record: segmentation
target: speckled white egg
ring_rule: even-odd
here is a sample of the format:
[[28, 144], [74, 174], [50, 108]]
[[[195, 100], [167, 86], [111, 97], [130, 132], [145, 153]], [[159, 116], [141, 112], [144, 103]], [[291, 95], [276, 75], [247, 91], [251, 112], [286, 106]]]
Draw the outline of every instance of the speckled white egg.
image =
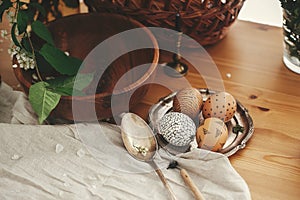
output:
[[189, 87], [191, 88], [186, 88], [179, 90], [174, 98], [173, 103], [173, 110], [176, 112], [180, 112], [185, 114], [194, 119], [198, 116], [201, 110], [202, 104], [203, 106], [203, 101], [201, 93], [195, 88]]
[[204, 118], [206, 118], [215, 117], [220, 119], [225, 122], [226, 122], [230, 121], [235, 114], [237, 107], [236, 101], [234, 97], [230, 94], [226, 92], [221, 92], [213, 94], [212, 94], [205, 102], [202, 109], [202, 114]]
[[176, 112], [169, 112], [160, 119], [158, 123], [158, 131], [167, 142], [173, 145], [178, 146], [185, 146], [190, 144], [193, 140], [196, 134], [196, 127], [192, 119], [188, 116], [182, 113]]
[[209, 118], [205, 119], [204, 124], [200, 126], [197, 130], [196, 136], [196, 140], [199, 148], [205, 149], [213, 151], [217, 151], [221, 150], [224, 145], [225, 144], [228, 137], [228, 131], [226, 126], [225, 123], [221, 120], [217, 118]]

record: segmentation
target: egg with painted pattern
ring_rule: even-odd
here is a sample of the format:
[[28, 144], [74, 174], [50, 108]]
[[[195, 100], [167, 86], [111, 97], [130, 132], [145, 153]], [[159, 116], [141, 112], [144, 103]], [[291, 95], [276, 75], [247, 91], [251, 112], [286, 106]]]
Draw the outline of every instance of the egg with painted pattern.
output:
[[158, 125], [158, 131], [167, 142], [175, 146], [184, 146], [188, 145], [194, 140], [196, 133], [196, 126], [193, 121], [190, 117], [182, 113], [176, 112], [169, 112], [160, 119]]
[[203, 101], [201, 93], [195, 88], [189, 87], [191, 88], [186, 88], [179, 90], [174, 98], [173, 103], [173, 110], [176, 112], [180, 112], [189, 116], [190, 118], [195, 119], [199, 114], [201, 110], [203, 103]]
[[221, 120], [217, 118], [207, 118], [206, 120], [205, 118], [203, 125], [199, 126], [197, 130], [196, 136], [196, 140], [198, 145], [198, 148], [204, 149], [216, 152], [221, 150], [224, 145], [225, 144], [228, 137], [228, 130], [224, 122]]
[[218, 118], [225, 122], [227, 122], [231, 120], [235, 114], [235, 113], [237, 109], [237, 104], [235, 98], [230, 94], [226, 92], [217, 92], [219, 93], [212, 94], [205, 102], [202, 109], [202, 114], [205, 119], [208, 118], [213, 117]]

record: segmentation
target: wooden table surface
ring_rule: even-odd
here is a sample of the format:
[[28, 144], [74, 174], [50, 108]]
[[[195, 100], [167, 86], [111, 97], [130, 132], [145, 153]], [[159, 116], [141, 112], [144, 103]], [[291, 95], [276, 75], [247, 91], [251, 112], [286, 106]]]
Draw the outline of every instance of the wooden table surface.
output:
[[[226, 38], [214, 45], [206, 48], [218, 68], [223, 80], [226, 91], [230, 93], [244, 105], [248, 110], [253, 119], [255, 128], [254, 134], [247, 144], [245, 149], [239, 151], [234, 155], [229, 158], [233, 166], [245, 180], [249, 186], [253, 200], [261, 199], [266, 200], [298, 200], [300, 196], [300, 91], [300, 76], [288, 70], [284, 65], [282, 61], [282, 28], [241, 21], [237, 21], [231, 28]], [[0, 45], [0, 73], [4, 81], [16, 89], [20, 89], [12, 71], [10, 58], [6, 51], [10, 42], [4, 40]], [[150, 90], [147, 95], [139, 105], [135, 107], [133, 111], [146, 118], [149, 109], [152, 104], [157, 102], [160, 98], [169, 94], [170, 90], [158, 85], [152, 85]], [[191, 69], [185, 78], [190, 82], [192, 86], [200, 88], [206, 87], [205, 82]], [[180, 81], [174, 78], [172, 81], [174, 88], [180, 87]], [[0, 24], [0, 29], [3, 28], [4, 24]], [[231, 73], [231, 77], [227, 76]]]
[[[248, 142], [245, 149], [239, 151], [234, 155], [229, 158], [233, 166], [247, 182], [254, 200], [284, 200], [300, 199], [300, 75], [293, 73], [285, 67], [282, 61], [282, 28], [248, 22], [240, 21], [233, 25], [227, 37], [215, 45], [206, 48], [208, 52], [216, 64], [224, 82], [225, 90], [230, 93], [244, 105], [248, 110], [254, 122], [255, 131], [252, 137]], [[156, 85], [152, 87], [144, 101], [134, 110], [145, 118], [151, 105], [159, 100], [159, 98], [167, 95], [170, 91], [163, 87]], [[205, 82], [195, 72], [191, 70], [186, 77], [192, 86], [199, 88], [206, 87]], [[180, 81], [174, 79], [172, 85], [176, 88], [180, 87]], [[164, 76], [163, 73], [158, 73], [158, 76]]]

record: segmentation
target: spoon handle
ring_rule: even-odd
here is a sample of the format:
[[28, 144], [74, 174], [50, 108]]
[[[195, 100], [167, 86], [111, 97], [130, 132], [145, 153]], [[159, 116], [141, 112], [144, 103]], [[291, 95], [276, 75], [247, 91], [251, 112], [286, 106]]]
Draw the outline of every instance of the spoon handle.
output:
[[190, 188], [194, 195], [196, 200], [204, 200], [204, 198], [200, 191], [199, 191], [197, 187], [193, 181], [190, 177], [186, 170], [181, 168], [180, 171], [180, 173], [182, 177], [185, 182]]
[[157, 174], [166, 188], [169, 194], [170, 199], [173, 200], [177, 200], [177, 199], [167, 180], [164, 175], [160, 169], [153, 160], [152, 162], [151, 160], [150, 164], [155, 170]]

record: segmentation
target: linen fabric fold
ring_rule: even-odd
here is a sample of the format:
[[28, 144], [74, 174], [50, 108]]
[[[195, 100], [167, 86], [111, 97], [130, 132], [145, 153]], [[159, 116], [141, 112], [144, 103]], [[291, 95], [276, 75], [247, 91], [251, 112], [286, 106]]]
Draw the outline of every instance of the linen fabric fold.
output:
[[[36, 117], [23, 93], [14, 91], [2, 82], [0, 90], [0, 109], [1, 113], [0, 120], [0, 199], [7, 200], [23, 199], [30, 200], [66, 199], [75, 200], [104, 199], [112, 200], [116, 199], [133, 200], [137, 199], [154, 200], [168, 199], [168, 194], [164, 186], [153, 169], [148, 163], [139, 161], [130, 156], [123, 145], [119, 126], [106, 123], [87, 123], [68, 125], [36, 125]], [[189, 152], [173, 156], [160, 147], [154, 160], [161, 169], [178, 199], [194, 199], [192, 192], [185, 184], [178, 169], [166, 169], [171, 160], [177, 160], [180, 167], [186, 169], [206, 200], [251, 199], [250, 193], [247, 184], [231, 165], [228, 158], [221, 154], [199, 149], [195, 149]]]
[[[136, 160], [129, 155], [122, 158], [115, 158], [105, 152], [99, 151], [104, 142], [92, 147], [93, 151], [89, 152], [89, 147], [76, 138], [75, 127], [71, 125], [18, 125], [1, 123], [0, 128], [0, 199], [153, 199], [168, 199], [167, 192], [154, 170], [149, 170], [150, 166], [146, 163]], [[195, 183], [206, 199], [250, 199], [249, 191], [246, 183], [232, 167], [226, 156], [220, 154], [198, 149], [171, 158], [168, 153], [160, 149], [155, 159], [171, 186], [178, 199], [193, 199], [193, 195], [180, 176], [178, 169], [166, 169], [171, 159], [176, 159], [181, 167], [186, 169]], [[121, 135], [118, 127], [108, 124], [100, 124], [103, 130], [101, 134], [105, 134], [105, 137], [114, 142], [109, 151], [122, 155], [128, 154], [122, 143]], [[86, 132], [93, 132], [97, 124], [78, 124], [85, 127]], [[57, 152], [56, 146], [61, 145], [63, 149]], [[115, 166], [115, 160], [121, 161]], [[135, 174], [134, 168], [139, 168]], [[140, 169], [146, 169], [145, 173]]]

